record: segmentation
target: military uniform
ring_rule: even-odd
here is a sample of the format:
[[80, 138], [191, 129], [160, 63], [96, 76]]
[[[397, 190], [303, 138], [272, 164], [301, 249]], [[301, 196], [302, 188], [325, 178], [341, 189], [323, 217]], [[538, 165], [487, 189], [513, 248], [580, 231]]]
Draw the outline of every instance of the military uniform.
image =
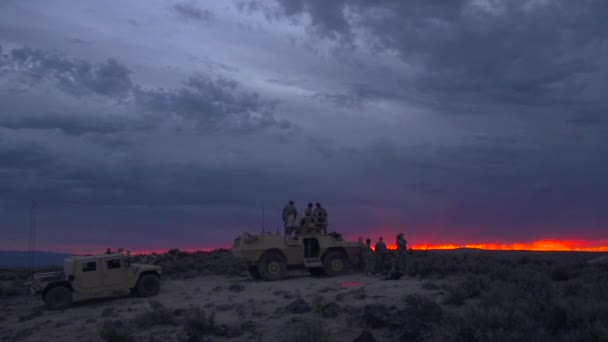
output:
[[382, 241], [378, 241], [375, 246], [376, 264], [376, 271], [380, 272], [384, 272], [384, 267], [386, 257], [388, 252], [386, 244]]
[[365, 244], [365, 246], [362, 252], [362, 256], [364, 265], [364, 272], [369, 275], [374, 272], [373, 271], [374, 252], [372, 249], [370, 244]]
[[292, 202], [283, 208], [282, 217], [284, 224], [285, 231], [285, 235], [289, 235], [292, 233], [293, 227], [297, 225], [296, 224], [297, 210], [293, 204]]
[[317, 226], [323, 229], [324, 234], [327, 234], [327, 211], [323, 208], [319, 206], [319, 207], [315, 208], [312, 214], [315, 222]]
[[402, 234], [400, 234], [397, 240], [396, 262], [396, 266], [397, 266], [399, 271], [403, 273], [405, 273], [406, 262], [407, 246], [407, 241], [404, 239]]

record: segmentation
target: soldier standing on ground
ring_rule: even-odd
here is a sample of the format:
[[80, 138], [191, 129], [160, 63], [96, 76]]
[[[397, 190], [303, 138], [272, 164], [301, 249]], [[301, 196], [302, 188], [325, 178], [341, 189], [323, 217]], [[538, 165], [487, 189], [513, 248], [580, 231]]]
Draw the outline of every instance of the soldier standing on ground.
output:
[[317, 202], [315, 206], [315, 208], [313, 212], [313, 216], [318, 227], [322, 228], [324, 234], [327, 234], [327, 225], [328, 227], [327, 220], [327, 211], [322, 207], [321, 206], [319, 202]]
[[405, 273], [406, 262], [407, 246], [407, 242], [404, 238], [402, 233], [400, 233], [397, 237], [397, 252], [396, 250], [397, 265], [401, 273]]
[[290, 235], [292, 232], [293, 226], [295, 226], [295, 222], [297, 214], [297, 210], [294, 205], [294, 201], [290, 200], [287, 205], [283, 208], [282, 217], [284, 224], [284, 231], [285, 235]]
[[366, 239], [366, 244], [363, 250], [364, 268], [365, 272], [368, 276], [372, 275], [373, 271], [374, 252], [371, 246], [371, 241], [370, 239]]
[[385, 260], [387, 253], [387, 247], [385, 243], [383, 241], [383, 237], [379, 237], [379, 239], [375, 246], [375, 251], [377, 263], [376, 267], [376, 271], [382, 273], [384, 272], [384, 268]]

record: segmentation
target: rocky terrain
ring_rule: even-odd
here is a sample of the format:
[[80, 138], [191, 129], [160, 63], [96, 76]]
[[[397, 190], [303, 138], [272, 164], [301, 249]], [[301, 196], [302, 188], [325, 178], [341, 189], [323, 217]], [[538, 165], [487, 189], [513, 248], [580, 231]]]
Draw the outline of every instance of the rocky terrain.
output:
[[587, 262], [602, 255], [590, 253], [542, 253], [461, 251], [418, 253], [409, 255], [407, 275], [395, 280], [384, 280], [382, 276], [366, 276], [356, 270], [350, 275], [332, 278], [312, 276], [305, 272], [292, 272], [288, 279], [276, 282], [255, 281], [248, 276], [240, 261], [232, 259], [226, 251], [207, 253], [184, 253], [174, 250], [166, 254], [147, 257], [148, 262], [163, 265], [169, 275], [162, 282], [161, 294], [152, 298], [121, 297], [83, 301], [63, 311], [47, 311], [40, 300], [26, 297], [17, 289], [6, 291], [16, 280], [5, 272], [0, 301], [0, 341], [328, 341], [496, 341], [519, 340], [589, 341], [608, 340], [608, 269], [605, 264]]

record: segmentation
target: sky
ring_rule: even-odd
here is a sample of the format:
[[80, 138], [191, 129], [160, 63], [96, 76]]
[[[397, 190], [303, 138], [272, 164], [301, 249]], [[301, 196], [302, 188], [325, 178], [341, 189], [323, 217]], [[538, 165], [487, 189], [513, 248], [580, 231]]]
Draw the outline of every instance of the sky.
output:
[[85, 251], [119, 247], [144, 250], [229, 246], [239, 233], [282, 228], [281, 209], [291, 198], [302, 213], [308, 202], [320, 202], [329, 213], [329, 229], [353, 238], [360, 236], [390, 239], [402, 231], [410, 244], [439, 244], [514, 243], [544, 240], [579, 240], [597, 244], [608, 240], [608, 29], [606, 1], [482, 0], [425, 1], [370, 0], [92, 1], [0, 0], [0, 250], [27, 249], [32, 206], [36, 206], [36, 248], [58, 251]]

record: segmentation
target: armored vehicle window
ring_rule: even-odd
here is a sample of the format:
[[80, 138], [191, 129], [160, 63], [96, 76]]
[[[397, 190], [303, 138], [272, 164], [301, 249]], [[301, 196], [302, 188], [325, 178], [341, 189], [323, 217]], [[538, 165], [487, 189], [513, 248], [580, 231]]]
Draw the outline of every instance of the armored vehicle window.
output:
[[85, 272], [96, 271], [96, 267], [97, 263], [96, 261], [91, 261], [93, 262], [87, 262], [83, 263], [83, 272]]
[[119, 259], [112, 259], [107, 261], [107, 268], [110, 269], [116, 269], [121, 267]]

